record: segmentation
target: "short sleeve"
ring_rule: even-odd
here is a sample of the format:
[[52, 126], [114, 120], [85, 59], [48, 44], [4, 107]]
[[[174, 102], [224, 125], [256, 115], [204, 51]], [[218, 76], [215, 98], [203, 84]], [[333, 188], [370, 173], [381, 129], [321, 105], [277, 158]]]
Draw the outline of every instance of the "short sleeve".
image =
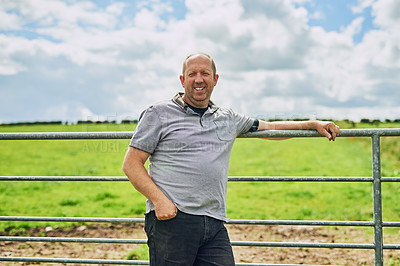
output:
[[251, 117], [239, 114], [234, 112], [234, 118], [237, 130], [236, 136], [239, 136], [248, 132], [249, 132], [255, 121], [255, 119], [251, 118]]
[[160, 118], [156, 111], [153, 107], [150, 107], [142, 113], [140, 117], [139, 122], [133, 134], [130, 144], [133, 147], [141, 150], [151, 154], [155, 151], [160, 139], [162, 126], [161, 123]]

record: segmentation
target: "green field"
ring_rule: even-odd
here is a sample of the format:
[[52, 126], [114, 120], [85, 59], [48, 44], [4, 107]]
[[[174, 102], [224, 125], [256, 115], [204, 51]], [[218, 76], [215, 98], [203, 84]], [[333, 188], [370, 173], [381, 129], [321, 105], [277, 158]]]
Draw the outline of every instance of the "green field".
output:
[[[372, 202], [372, 183], [338, 183], [280, 182], [256, 183], [230, 182], [228, 188], [228, 217], [235, 219], [267, 219], [364, 220], [373, 220]], [[229, 176], [371, 176], [371, 153], [370, 138], [338, 138], [334, 143], [321, 138], [294, 138], [286, 141], [277, 141], [254, 139], [237, 139], [232, 152]], [[0, 216], [131, 217], [142, 217], [145, 210], [145, 198], [136, 191], [128, 181], [114, 182], [22, 182], [0, 181]], [[0, 176], [123, 176], [121, 165], [130, 140], [36, 140], [0, 141]], [[133, 131], [135, 125], [107, 124], [92, 125], [0, 126], [0, 132], [20, 132]], [[400, 137], [382, 138], [382, 176], [400, 176]], [[383, 183], [383, 209], [384, 221], [400, 221], [400, 183]], [[0, 232], [13, 225], [18, 229], [35, 226], [51, 224], [32, 222], [0, 222]], [[380, 127], [400, 127], [397, 123], [381, 123]], [[340, 121], [341, 128], [348, 128], [354, 126]], [[355, 127], [376, 127], [376, 125], [356, 124]]]

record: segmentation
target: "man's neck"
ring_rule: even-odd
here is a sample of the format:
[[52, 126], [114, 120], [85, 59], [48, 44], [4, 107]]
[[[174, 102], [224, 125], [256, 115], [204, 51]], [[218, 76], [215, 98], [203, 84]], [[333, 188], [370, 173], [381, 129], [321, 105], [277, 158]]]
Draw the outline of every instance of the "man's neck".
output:
[[210, 102], [209, 100], [205, 101], [207, 100], [197, 102], [193, 102], [189, 100], [189, 98], [185, 95], [187, 94], [183, 94], [182, 96], [182, 100], [187, 104], [193, 107], [198, 108], [208, 108]]
[[190, 104], [186, 102], [185, 102], [189, 107], [190, 108], [195, 112], [199, 114], [201, 116], [207, 111], [208, 107], [208, 106], [204, 108], [200, 108], [193, 106]]

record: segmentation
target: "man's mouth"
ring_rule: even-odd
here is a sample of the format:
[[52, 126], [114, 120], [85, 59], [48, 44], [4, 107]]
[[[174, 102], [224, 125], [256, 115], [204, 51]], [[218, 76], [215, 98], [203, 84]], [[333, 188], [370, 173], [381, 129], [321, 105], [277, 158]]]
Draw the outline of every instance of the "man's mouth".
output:
[[194, 89], [197, 91], [201, 91], [205, 88], [203, 87], [195, 87]]

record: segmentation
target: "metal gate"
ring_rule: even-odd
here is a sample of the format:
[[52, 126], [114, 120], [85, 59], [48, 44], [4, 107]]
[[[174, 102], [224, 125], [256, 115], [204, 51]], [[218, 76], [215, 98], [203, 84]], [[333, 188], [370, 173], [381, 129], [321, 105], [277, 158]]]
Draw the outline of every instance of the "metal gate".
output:
[[[259, 182], [288, 182], [292, 181], [301, 182], [368, 182], [373, 184], [373, 221], [320, 221], [314, 220], [310, 221], [300, 220], [232, 220], [227, 223], [232, 224], [269, 225], [298, 225], [321, 226], [341, 226], [372, 227], [374, 231], [374, 243], [357, 244], [341, 243], [317, 243], [283, 242], [237, 241], [232, 241], [232, 246], [282, 247], [325, 248], [366, 249], [374, 250], [376, 266], [383, 266], [383, 249], [400, 249], [400, 244], [383, 244], [383, 227], [400, 227], [400, 222], [384, 222], [382, 218], [382, 211], [381, 182], [400, 182], [400, 177], [381, 177], [380, 144], [380, 138], [387, 136], [400, 136], [400, 129], [342, 129], [339, 137], [370, 137], [372, 146], [372, 175], [368, 177], [301, 177], [295, 176], [289, 177], [253, 176], [229, 177], [230, 182], [250, 181]], [[132, 132], [58, 132], [56, 133], [0, 133], [0, 140], [55, 140], [88, 139], [131, 139]], [[130, 244], [147, 244], [147, 239], [86, 238], [48, 237], [18, 237], [0, 236], [0, 241], [43, 242], [107, 243]], [[77, 263], [93, 264], [148, 265], [149, 261], [129, 260], [110, 260], [88, 259], [54, 258], [22, 257], [0, 257], [0, 261], [18, 262]], [[144, 218], [101, 218], [79, 217], [43, 217], [11, 216], [0, 216], [0, 221], [37, 221], [60, 222], [119, 222], [144, 223]], [[127, 181], [127, 177], [95, 176], [0, 176], [0, 181]], [[299, 137], [322, 137], [316, 130], [272, 130], [270, 131], [260, 131], [243, 135], [242, 138], [266, 138]], [[263, 266], [275, 264], [239, 263], [235, 265], [256, 265]]]

